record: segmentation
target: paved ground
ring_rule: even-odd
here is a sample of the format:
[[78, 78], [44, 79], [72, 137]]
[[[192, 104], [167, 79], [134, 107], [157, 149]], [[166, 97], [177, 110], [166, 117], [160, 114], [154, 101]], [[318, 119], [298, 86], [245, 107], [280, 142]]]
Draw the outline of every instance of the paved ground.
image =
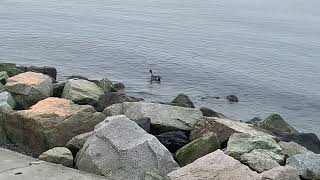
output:
[[73, 169], [65, 167], [60, 165], [44, 162], [6, 149], [0, 148], [0, 180], [106, 180], [105, 178]]

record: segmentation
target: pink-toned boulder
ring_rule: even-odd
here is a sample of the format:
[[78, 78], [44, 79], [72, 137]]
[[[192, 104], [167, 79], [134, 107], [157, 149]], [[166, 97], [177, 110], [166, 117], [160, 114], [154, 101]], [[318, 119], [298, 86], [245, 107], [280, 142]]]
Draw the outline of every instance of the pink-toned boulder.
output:
[[12, 77], [8, 79], [7, 80], [5, 87], [11, 94], [15, 100], [17, 104], [17, 108], [20, 109], [26, 109], [35, 104], [39, 101], [44, 99], [52, 95], [53, 88], [52, 83], [52, 79], [48, 76], [40, 73], [30, 72], [25, 72], [27, 73], [22, 73]]
[[87, 132], [92, 131], [95, 125], [104, 120], [105, 116], [101, 113], [96, 112], [93, 107], [86, 105], [78, 105], [73, 103], [72, 101], [60, 98], [55, 98], [51, 97], [44, 100], [40, 101], [29, 109], [27, 110], [8, 112], [5, 116], [3, 122], [3, 129], [7, 135], [9, 140], [13, 143], [20, 145], [28, 146], [37, 153], [41, 153], [51, 148], [59, 146], [65, 146], [66, 143], [75, 136]]

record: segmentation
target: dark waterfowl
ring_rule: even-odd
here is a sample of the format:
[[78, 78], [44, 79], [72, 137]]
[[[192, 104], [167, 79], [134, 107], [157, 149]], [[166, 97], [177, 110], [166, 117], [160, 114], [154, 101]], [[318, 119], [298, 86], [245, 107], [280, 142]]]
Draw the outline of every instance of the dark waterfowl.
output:
[[151, 76], [150, 82], [152, 83], [153, 82], [161, 82], [161, 76], [154, 76], [152, 70], [148, 71], [150, 72]]

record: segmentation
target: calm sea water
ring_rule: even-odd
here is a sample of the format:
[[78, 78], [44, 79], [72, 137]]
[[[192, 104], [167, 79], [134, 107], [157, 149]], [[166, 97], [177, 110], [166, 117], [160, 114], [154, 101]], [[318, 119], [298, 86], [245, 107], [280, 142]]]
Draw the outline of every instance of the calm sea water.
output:
[[[306, 132], [315, 132], [320, 136], [320, 19], [320, 0], [160, 0], [30, 0], [0, 0], [0, 62], [13, 62], [22, 65], [48, 65], [57, 67], [60, 79], [75, 74], [96, 78], [107, 77], [117, 82], [125, 82], [128, 93], [145, 98], [149, 101], [169, 101], [180, 92], [190, 96], [197, 106], [206, 106], [221, 112], [232, 118], [248, 120], [256, 116], [265, 117], [273, 112], [279, 113], [291, 124], [299, 130]], [[159, 84], [148, 84], [148, 71], [152, 68], [156, 74], [163, 76], [163, 82]], [[230, 104], [224, 99], [213, 99], [214, 95], [223, 97], [230, 94], [235, 94], [241, 99], [238, 104]]]

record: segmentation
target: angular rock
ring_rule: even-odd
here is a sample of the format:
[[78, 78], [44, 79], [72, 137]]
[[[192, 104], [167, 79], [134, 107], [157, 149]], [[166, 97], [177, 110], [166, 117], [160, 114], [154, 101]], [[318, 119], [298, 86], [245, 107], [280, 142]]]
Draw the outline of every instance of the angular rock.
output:
[[122, 83], [117, 83], [112, 86], [118, 91], [120, 91], [125, 89], [125, 85]]
[[61, 146], [65, 146], [66, 143], [75, 136], [87, 132], [92, 131], [94, 126], [103, 120], [106, 117], [101, 113], [97, 113], [92, 106], [83, 106], [77, 105], [68, 100], [60, 98], [48, 98], [39, 102], [28, 110], [18, 111], [11, 111], [5, 114], [3, 121], [3, 127], [5, 127], [7, 138], [13, 143], [30, 147], [34, 152], [41, 153], [51, 148]]
[[260, 179], [259, 175], [248, 167], [240, 163], [240, 162], [229, 156], [224, 154], [220, 149], [214, 152], [207, 155], [196, 160], [192, 163], [179, 169], [168, 174], [169, 179], [174, 180], [201, 180], [199, 179], [208, 180], [258, 180]]
[[98, 86], [94, 83], [87, 80], [79, 79], [69, 79], [66, 83], [63, 90], [62, 97], [66, 99], [71, 100], [77, 104], [88, 104], [92, 102], [97, 102], [99, 101], [99, 97], [104, 94], [103, 90]]
[[185, 132], [179, 131], [172, 131], [174, 132], [169, 132], [161, 134], [156, 136], [159, 141], [172, 153], [174, 153], [181, 148], [189, 143], [190, 143], [190, 139], [186, 134]]
[[256, 149], [248, 153], [246, 153], [240, 156], [240, 161], [244, 164], [246, 164], [252, 169], [259, 173], [272, 169], [272, 168], [280, 166], [279, 162], [281, 162], [283, 165], [284, 160], [284, 156], [283, 155], [279, 155], [271, 151], [267, 150], [260, 149]]
[[7, 82], [5, 86], [7, 90], [8, 90], [15, 100], [18, 109], [24, 109], [28, 108], [33, 105], [39, 101], [44, 99], [52, 95], [53, 88], [52, 83], [52, 79], [49, 77], [40, 73], [28, 72], [24, 73], [22, 73], [7, 79]]
[[54, 148], [49, 150], [43, 153], [39, 156], [39, 159], [45, 161], [57, 164], [60, 164], [67, 167], [73, 167], [73, 158], [72, 154], [70, 150], [64, 147], [56, 147]]
[[141, 128], [134, 122], [122, 115], [119, 116], [115, 116], [109, 117], [95, 127], [94, 134], [87, 140], [79, 154], [76, 164], [79, 170], [83, 170], [89, 172], [106, 176], [106, 178], [115, 179], [123, 179], [138, 180], [142, 179], [147, 172], [156, 172], [163, 176], [179, 167], [174, 160], [169, 151], [153, 136], [149, 134]]
[[180, 94], [169, 104], [182, 107], [192, 108], [196, 108], [195, 107], [193, 103], [188, 96], [183, 94]]
[[300, 134], [295, 134], [281, 135], [281, 137], [280, 137], [282, 141], [290, 142], [291, 141], [295, 142], [303, 146], [309, 150], [315, 153], [319, 154], [320, 152], [320, 141], [318, 137], [313, 133], [298, 133]]
[[29, 66], [31, 67], [27, 67], [26, 70], [27, 71], [40, 73], [50, 76], [52, 78], [54, 79], [52, 80], [56, 80], [57, 76], [57, 72], [56, 68], [52, 67], [44, 66], [45, 67], [41, 67]]
[[67, 142], [66, 146], [72, 153], [74, 158], [75, 156], [76, 158], [77, 153], [81, 150], [85, 142], [93, 133], [93, 131], [91, 131], [86, 133], [80, 134], [74, 137], [68, 142]]
[[261, 122], [258, 123], [258, 127], [268, 130], [272, 131], [273, 132], [279, 134], [286, 133], [290, 134], [297, 133], [299, 132], [296, 130], [285, 121], [280, 115], [276, 114], [273, 114]]
[[[260, 149], [262, 150], [266, 150], [273, 153], [284, 156], [282, 149], [281, 148], [273, 138], [269, 136], [259, 136], [242, 133], [234, 133], [230, 138], [228, 142], [226, 153], [227, 154], [235, 158], [236, 159], [240, 160], [242, 155], [246, 153], [250, 153], [251, 151]], [[277, 157], [273, 157], [274, 160]]]
[[7, 79], [9, 78], [9, 77], [6, 71], [1, 71], [0, 74], [0, 82], [1, 84], [5, 84]]
[[268, 171], [266, 171], [260, 174], [261, 176], [261, 180], [300, 180], [300, 178], [297, 170], [290, 166], [278, 166], [280, 167], [276, 167]]
[[193, 141], [180, 149], [176, 152], [176, 159], [180, 166], [184, 166], [191, 163], [195, 160], [219, 149], [220, 149], [220, 144], [215, 134], [213, 133], [209, 133], [198, 139], [194, 141]]
[[217, 112], [205, 107], [201, 107], [203, 108], [200, 108], [200, 110], [203, 114], [203, 116], [208, 117], [213, 117], [224, 118], [225, 116], [221, 113]]
[[9, 63], [0, 63], [0, 71], [6, 71], [9, 77], [11, 77], [19, 74], [20, 73], [24, 72], [20, 70], [16, 65], [17, 64]]
[[278, 143], [282, 149], [284, 153], [285, 154], [289, 157], [299, 154], [301, 154], [308, 151], [306, 148], [294, 142], [286, 142], [282, 141]]
[[187, 131], [191, 130], [192, 126], [203, 116], [200, 110], [175, 106], [166, 105], [154, 103], [138, 102], [126, 102], [119, 104], [115, 104], [106, 108], [103, 112], [106, 116], [119, 115], [123, 114], [132, 120], [136, 120], [142, 117], [149, 117], [151, 120], [151, 134], [160, 134], [165, 132], [176, 131]]
[[104, 92], [105, 93], [112, 91], [113, 91], [113, 86], [112, 82], [108, 79], [106, 78], [104, 78], [100, 80], [98, 86], [99, 84], [99, 88], [100, 86]]
[[2, 112], [9, 111], [14, 109], [16, 105], [15, 101], [11, 95], [11, 94], [5, 91], [5, 92], [0, 93], [0, 112]]
[[100, 96], [98, 102], [95, 104], [93, 104], [97, 111], [103, 111], [105, 108], [114, 104], [126, 102], [136, 102], [145, 101], [141, 98], [138, 98], [126, 95], [126, 94], [118, 92], [109, 92]]
[[62, 96], [63, 90], [66, 83], [64, 82], [56, 82], [58, 83], [54, 83], [53, 86], [53, 97], [57, 97], [61, 98]]
[[144, 117], [137, 120], [134, 120], [139, 126], [147, 132], [149, 133], [150, 131], [151, 121], [149, 117]]
[[305, 153], [296, 155], [288, 158], [287, 161], [287, 165], [291, 166], [297, 170], [300, 176], [301, 177], [305, 179], [312, 180], [316, 180], [320, 179], [320, 154], [316, 154], [311, 152], [307, 152]]
[[192, 141], [201, 137], [205, 134], [209, 132], [212, 132], [216, 134], [218, 139], [221, 144], [222, 147], [225, 147], [228, 140], [231, 135], [235, 133], [245, 133], [250, 134], [256, 136], [268, 136], [272, 137], [272, 136], [265, 133], [256, 129], [249, 125], [249, 124], [238, 121], [233, 120], [226, 118], [215, 118], [203, 117], [202, 119], [195, 123], [192, 129], [190, 136]]

